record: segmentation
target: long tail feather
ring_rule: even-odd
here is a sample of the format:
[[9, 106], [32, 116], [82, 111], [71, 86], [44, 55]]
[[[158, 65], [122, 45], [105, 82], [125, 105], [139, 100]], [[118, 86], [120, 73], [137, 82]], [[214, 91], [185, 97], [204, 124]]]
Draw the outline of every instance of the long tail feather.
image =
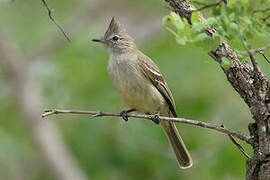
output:
[[177, 129], [174, 123], [173, 122], [163, 121], [162, 124], [164, 130], [167, 136], [175, 154], [179, 165], [182, 169], [190, 168], [192, 165], [193, 164], [192, 159]]

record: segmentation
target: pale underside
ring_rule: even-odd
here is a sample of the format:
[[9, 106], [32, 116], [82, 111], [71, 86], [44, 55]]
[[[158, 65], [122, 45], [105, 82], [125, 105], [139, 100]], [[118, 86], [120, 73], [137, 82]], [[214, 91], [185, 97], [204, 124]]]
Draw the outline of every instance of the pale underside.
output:
[[136, 109], [137, 112], [143, 113], [156, 114], [160, 109], [160, 114], [164, 116], [169, 116], [170, 112], [166, 101], [162, 95], [147, 77], [143, 73], [138, 63], [136, 55], [128, 56], [130, 59], [126, 59], [127, 56], [119, 55], [112, 57], [111, 55], [107, 69], [115, 87], [116, 87], [121, 96], [123, 100], [129, 107], [129, 108]]

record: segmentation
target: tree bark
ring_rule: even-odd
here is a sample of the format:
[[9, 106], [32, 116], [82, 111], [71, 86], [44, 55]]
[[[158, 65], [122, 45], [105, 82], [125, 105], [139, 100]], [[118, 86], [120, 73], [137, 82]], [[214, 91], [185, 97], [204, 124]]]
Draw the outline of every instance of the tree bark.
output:
[[[253, 141], [252, 145], [254, 153], [253, 157], [246, 160], [246, 180], [270, 180], [270, 131], [269, 127], [270, 123], [270, 84], [268, 79], [260, 69], [253, 55], [251, 53], [250, 56], [253, 66], [252, 68], [246, 61], [241, 62], [238, 58], [236, 54], [232, 49], [227, 42], [223, 42], [214, 50], [208, 53], [217, 63], [219, 63], [229, 82], [249, 107], [252, 117], [255, 122], [248, 125], [251, 137], [253, 137]], [[191, 19], [192, 13], [196, 8], [190, 4], [185, 0], [164, 0], [169, 3], [169, 4], [173, 11], [179, 14], [181, 18], [186, 18], [190, 24], [192, 24]], [[231, 63], [231, 68], [225, 69], [221, 66], [222, 58], [227, 58]]]

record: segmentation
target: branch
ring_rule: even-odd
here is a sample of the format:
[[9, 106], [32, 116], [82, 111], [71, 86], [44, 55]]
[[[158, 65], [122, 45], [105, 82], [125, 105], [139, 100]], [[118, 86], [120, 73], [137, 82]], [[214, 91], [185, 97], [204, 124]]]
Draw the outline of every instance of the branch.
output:
[[[240, 151], [248, 158], [250, 158], [248, 154], [242, 146], [235, 140], [233, 136], [228, 134], [228, 135], [230, 139], [233, 143], [234, 144], [235, 144]], [[221, 125], [221, 127], [224, 127], [224, 125]]]
[[265, 21], [269, 18], [270, 18], [270, 15], [266, 15], [268, 16], [264, 16], [261, 18], [264, 22]]
[[[218, 62], [227, 77], [228, 80], [236, 91], [237, 91], [244, 100], [249, 107], [254, 119], [256, 120], [264, 120], [268, 118], [268, 98], [270, 98], [270, 84], [266, 76], [260, 71], [253, 71], [253, 69], [246, 61], [240, 62], [237, 55], [226, 41], [223, 41], [216, 50], [210, 51], [208, 54], [217, 62]], [[190, 5], [187, 0], [165, 0], [172, 8], [174, 12], [187, 19], [190, 24], [192, 24], [191, 20], [192, 12], [194, 12], [194, 6]], [[222, 59], [225, 58], [229, 60], [231, 64], [231, 67], [225, 70], [222, 65]]]
[[[269, 44], [265, 46], [257, 49], [252, 49], [249, 51], [253, 54], [258, 53], [262, 51], [264, 51], [268, 49], [270, 49], [270, 44]], [[238, 51], [240, 52], [236, 52], [242, 55], [249, 55], [247, 51]]]
[[48, 12], [48, 15], [49, 17], [60, 30], [65, 37], [70, 43], [71, 41], [67, 34], [64, 30], [62, 26], [59, 24], [58, 23], [52, 15], [52, 11], [53, 12], [49, 7], [46, 1], [45, 0], [41, 0], [44, 5], [46, 8]]
[[250, 158], [250, 156], [248, 154], [240, 144], [234, 139], [232, 135], [228, 135], [230, 139], [239, 149], [244, 155], [245, 156], [248, 158]]
[[[249, 130], [253, 138], [253, 142], [252, 144], [254, 152], [253, 157], [247, 160], [247, 168], [246, 179], [269, 179], [270, 170], [269, 165], [269, 147], [270, 137], [268, 131], [268, 125], [270, 121], [270, 115], [269, 117], [270, 107], [270, 83], [267, 77], [263, 72], [258, 70], [258, 66], [256, 67], [255, 58], [251, 61], [253, 61], [254, 68], [249, 65], [246, 61], [240, 61], [237, 56], [237, 55], [226, 41], [223, 41], [216, 49], [208, 53], [215, 61], [219, 63], [220, 67], [223, 71], [231, 85], [234, 89], [238, 93], [248, 106], [252, 115], [252, 117], [255, 121], [254, 126], [256, 126], [257, 131], [256, 131], [255, 135]], [[167, 1], [174, 11], [182, 17], [187, 18], [188, 22], [192, 25], [191, 19], [193, 6], [189, 4], [187, 0], [164, 0]], [[222, 64], [224, 58], [230, 61], [230, 68], [224, 68]], [[253, 55], [251, 52], [247, 52], [251, 59]], [[270, 17], [270, 15], [265, 17], [265, 19]]]
[[245, 51], [238, 51], [237, 53], [241, 55], [249, 55], [249, 53], [254, 54], [258, 53], [262, 55], [267, 62], [270, 63], [270, 61], [266, 56], [264, 52], [265, 50], [270, 49], [270, 44], [269, 44], [265, 46], [257, 49], [249, 50], [249, 52]]
[[[244, 141], [249, 144], [252, 144], [253, 141], [251, 137], [238, 131], [230, 130], [220, 126], [213, 125], [209, 123], [193, 120], [182, 118], [177, 118], [160, 116], [160, 120], [171, 121], [175, 122], [188, 124], [198, 126], [215, 130], [238, 138]], [[73, 110], [67, 110], [55, 109], [51, 109], [49, 110], [44, 110], [44, 112], [41, 117], [43, 118], [54, 114], [89, 114], [94, 116], [95, 117], [109, 116], [114, 117], [122, 117], [119, 113], [103, 112], [97, 111], [93, 111]], [[153, 120], [153, 115], [136, 114], [129, 114], [126, 116], [135, 118]]]
[[255, 71], [259, 72], [260, 70], [260, 69], [256, 60], [253, 53], [252, 54], [250, 50], [250, 46], [247, 42], [245, 38], [243, 42], [245, 46], [245, 48], [246, 48], [250, 58]]
[[268, 11], [270, 11], [270, 8], [264, 8], [266, 9], [262, 9], [254, 10], [253, 13], [257, 13], [261, 12], [264, 13]]
[[227, 4], [227, 0], [221, 0], [216, 3], [211, 4], [207, 4], [202, 7], [195, 10], [193, 11], [199, 11], [212, 7], [214, 7], [219, 6], [223, 1], [226, 5]]

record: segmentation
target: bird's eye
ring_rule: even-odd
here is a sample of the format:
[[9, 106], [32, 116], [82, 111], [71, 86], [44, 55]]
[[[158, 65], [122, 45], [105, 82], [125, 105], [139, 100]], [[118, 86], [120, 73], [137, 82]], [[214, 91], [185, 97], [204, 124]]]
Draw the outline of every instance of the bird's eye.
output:
[[119, 37], [117, 36], [115, 36], [111, 39], [114, 41], [120, 40], [119, 39]]

